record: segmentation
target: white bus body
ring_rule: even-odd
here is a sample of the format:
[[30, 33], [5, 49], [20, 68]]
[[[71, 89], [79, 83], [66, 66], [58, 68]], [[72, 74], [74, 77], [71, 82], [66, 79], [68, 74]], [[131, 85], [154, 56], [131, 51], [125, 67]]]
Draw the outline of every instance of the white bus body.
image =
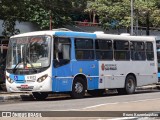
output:
[[79, 32], [67, 31], [42, 31], [38, 32], [34, 32], [21, 34], [11, 37], [7, 56], [6, 75], [6, 87], [9, 92], [32, 92], [36, 99], [42, 99], [46, 98], [49, 92], [68, 92], [74, 98], [81, 98], [84, 96], [86, 89], [89, 94], [94, 95], [102, 95], [105, 91], [105, 89], [117, 89], [118, 92], [123, 94], [124, 93], [129, 94], [134, 93], [137, 86], [149, 85], [150, 84], [157, 83], [158, 80], [157, 75], [157, 59], [156, 44], [155, 37], [139, 36], [131, 36], [117, 35], [93, 33]]

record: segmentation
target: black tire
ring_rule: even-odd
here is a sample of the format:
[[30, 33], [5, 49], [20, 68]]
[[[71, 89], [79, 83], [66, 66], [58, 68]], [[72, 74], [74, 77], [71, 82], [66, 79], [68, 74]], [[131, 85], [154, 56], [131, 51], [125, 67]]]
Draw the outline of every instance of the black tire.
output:
[[159, 90], [160, 90], [160, 86], [155, 87]]
[[118, 88], [117, 91], [119, 95], [123, 95], [126, 94], [125, 88]]
[[48, 93], [44, 92], [33, 92], [32, 94], [35, 99], [38, 100], [44, 100], [48, 97]]
[[90, 95], [98, 97], [99, 96], [103, 96], [105, 92], [105, 89], [98, 89], [96, 90], [89, 90], [87, 91]]
[[77, 99], [83, 98], [85, 94], [86, 86], [85, 82], [84, 81], [81, 77], [78, 77], [74, 79], [72, 86], [72, 90], [70, 94], [72, 98]]
[[134, 76], [130, 75], [128, 76], [127, 77], [125, 83], [125, 88], [121, 88], [117, 89], [119, 95], [120, 94], [133, 94], [135, 92], [136, 86], [136, 81]]

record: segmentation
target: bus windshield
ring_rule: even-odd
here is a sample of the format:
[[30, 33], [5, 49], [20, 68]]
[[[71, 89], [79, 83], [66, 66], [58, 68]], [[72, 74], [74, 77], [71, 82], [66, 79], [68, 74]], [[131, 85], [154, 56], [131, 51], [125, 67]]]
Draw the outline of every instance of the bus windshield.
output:
[[7, 59], [6, 69], [28, 69], [48, 67], [50, 62], [50, 47], [51, 37], [49, 36], [28, 36], [30, 37], [25, 37], [11, 38], [10, 41], [8, 48], [8, 52]]

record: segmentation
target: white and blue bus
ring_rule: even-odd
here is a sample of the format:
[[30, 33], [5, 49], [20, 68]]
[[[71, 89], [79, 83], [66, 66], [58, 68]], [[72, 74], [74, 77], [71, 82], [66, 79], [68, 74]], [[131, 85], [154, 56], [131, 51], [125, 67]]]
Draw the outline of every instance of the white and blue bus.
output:
[[131, 94], [135, 92], [136, 87], [151, 84], [158, 82], [157, 73], [157, 59], [156, 44], [155, 37], [135, 36], [114, 35], [108, 34], [80, 32], [68, 31], [50, 30], [52, 31], [42, 31], [26, 33], [13, 36], [10, 39], [8, 48], [6, 70], [6, 86], [8, 92], [31, 92], [36, 99], [45, 99], [49, 93], [59, 93], [63, 92], [70, 94], [72, 98], [83, 98], [86, 92], [94, 96], [102, 95], [106, 89], [117, 89], [118, 93], [123, 94]]

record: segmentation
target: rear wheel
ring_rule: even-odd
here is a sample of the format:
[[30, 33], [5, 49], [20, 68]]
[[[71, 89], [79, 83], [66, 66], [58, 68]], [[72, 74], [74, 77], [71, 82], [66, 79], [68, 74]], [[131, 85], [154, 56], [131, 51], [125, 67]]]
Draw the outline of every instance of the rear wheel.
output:
[[84, 81], [81, 77], [76, 77], [78, 78], [75, 78], [74, 82], [73, 80], [72, 90], [70, 94], [72, 98], [76, 99], [83, 98], [85, 94], [86, 85]]
[[87, 91], [90, 95], [95, 96], [103, 96], [103, 95], [105, 91], [105, 89], [98, 89], [96, 90], [89, 90]]
[[33, 92], [32, 94], [35, 99], [38, 100], [44, 100], [48, 97], [48, 93], [42, 92]]
[[127, 77], [125, 83], [125, 88], [121, 88], [117, 89], [118, 93], [121, 94], [133, 94], [135, 91], [136, 85], [136, 81], [134, 76], [130, 75], [128, 76]]

